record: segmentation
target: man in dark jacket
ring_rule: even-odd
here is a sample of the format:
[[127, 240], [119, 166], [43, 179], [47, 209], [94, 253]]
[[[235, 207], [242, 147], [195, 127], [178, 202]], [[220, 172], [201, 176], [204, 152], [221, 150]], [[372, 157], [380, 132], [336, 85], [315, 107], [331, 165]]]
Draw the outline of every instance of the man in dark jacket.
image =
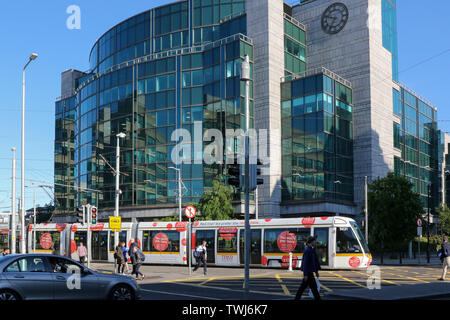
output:
[[309, 286], [313, 293], [315, 300], [321, 300], [314, 275], [314, 272], [319, 279], [319, 274], [320, 266], [317, 255], [315, 251], [316, 239], [315, 237], [309, 236], [306, 243], [307, 245], [303, 254], [301, 267], [300, 270], [302, 270], [304, 274], [304, 277], [295, 297], [295, 300], [300, 300], [303, 293], [305, 289]]
[[444, 236], [442, 246], [443, 267], [443, 272], [441, 278], [439, 278], [439, 280], [444, 281], [446, 276], [447, 270], [450, 266], [450, 243], [448, 243], [448, 237]]

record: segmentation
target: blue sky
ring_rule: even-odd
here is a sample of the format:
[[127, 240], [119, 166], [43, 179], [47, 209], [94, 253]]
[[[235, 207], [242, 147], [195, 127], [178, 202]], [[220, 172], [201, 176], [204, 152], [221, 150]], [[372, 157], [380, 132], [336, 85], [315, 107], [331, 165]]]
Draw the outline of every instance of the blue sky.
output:
[[[16, 147], [17, 168], [16, 175], [20, 178], [21, 118], [21, 83], [22, 69], [28, 59], [29, 53], [36, 52], [40, 57], [27, 68], [26, 120], [26, 178], [51, 182], [53, 177], [54, 103], [56, 98], [60, 96], [60, 75], [62, 71], [72, 68], [84, 71], [88, 69], [88, 59], [91, 47], [102, 34], [119, 22], [150, 8], [174, 1], [172, 0], [97, 0], [93, 1], [81, 0], [49, 0], [43, 1], [18, 0], [14, 1], [2, 1], [0, 8], [0, 38], [2, 43], [0, 57], [0, 211], [9, 210], [11, 201], [11, 147]], [[438, 107], [438, 119], [443, 120], [450, 120], [450, 112], [446, 98], [446, 93], [450, 92], [450, 82], [446, 76], [446, 71], [450, 70], [450, 36], [447, 32], [450, 1], [398, 0], [399, 59], [400, 81], [424, 97]], [[65, 10], [71, 5], [78, 5], [81, 10], [81, 30], [70, 30], [65, 26], [69, 15]], [[37, 203], [42, 204], [49, 201], [49, 197], [41, 190], [37, 190]], [[26, 192], [26, 208], [32, 207], [33, 190], [29, 188]], [[450, 122], [444, 121], [438, 123], [444, 131], [450, 131]], [[17, 181], [17, 195], [20, 196], [20, 181]], [[448, 49], [445, 54], [438, 55]]]

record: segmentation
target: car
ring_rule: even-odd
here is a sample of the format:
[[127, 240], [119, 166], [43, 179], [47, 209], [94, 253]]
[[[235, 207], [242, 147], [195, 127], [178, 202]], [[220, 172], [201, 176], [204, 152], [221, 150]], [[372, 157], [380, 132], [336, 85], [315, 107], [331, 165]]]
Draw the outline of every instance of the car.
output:
[[0, 300], [69, 300], [73, 299], [80, 300], [102, 299], [117, 300], [134, 300], [140, 298], [140, 289], [134, 278], [123, 275], [102, 273], [94, 271], [71, 259], [63, 256], [43, 254], [14, 254], [0, 257]]

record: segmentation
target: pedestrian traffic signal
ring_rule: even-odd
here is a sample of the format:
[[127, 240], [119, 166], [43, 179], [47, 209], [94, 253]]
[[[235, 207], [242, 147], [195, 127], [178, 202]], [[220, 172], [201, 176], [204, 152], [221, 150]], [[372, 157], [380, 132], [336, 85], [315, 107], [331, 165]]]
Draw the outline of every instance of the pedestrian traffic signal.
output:
[[84, 224], [84, 207], [77, 207], [76, 210], [76, 222], [82, 224]]
[[252, 191], [256, 190], [258, 184], [259, 185], [264, 184], [264, 179], [257, 176], [261, 176], [261, 172], [262, 172], [261, 168], [257, 167], [263, 165], [261, 161], [258, 158], [255, 163], [250, 162], [250, 188], [249, 186], [250, 191]]
[[97, 207], [93, 206], [91, 208], [91, 222], [92, 224], [96, 224], [97, 222]]
[[242, 170], [242, 166], [238, 162], [236, 158], [234, 162], [234, 163], [229, 166], [227, 174], [229, 175], [228, 180], [228, 184], [235, 187], [236, 189], [241, 190], [242, 188], [242, 174], [243, 174]]

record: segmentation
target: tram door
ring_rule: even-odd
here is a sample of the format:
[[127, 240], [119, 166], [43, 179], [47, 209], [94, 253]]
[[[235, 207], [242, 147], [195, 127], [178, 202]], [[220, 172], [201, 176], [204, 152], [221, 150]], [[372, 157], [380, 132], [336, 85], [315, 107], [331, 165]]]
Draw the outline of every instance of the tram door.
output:
[[108, 245], [107, 247], [108, 239], [108, 232], [106, 231], [93, 231], [92, 234], [92, 260], [108, 260], [108, 251], [107, 253]]
[[[250, 264], [256, 264], [260, 265], [262, 263], [261, 258], [261, 230], [257, 229], [253, 229], [252, 231], [251, 229], [251, 243], [250, 260]], [[245, 263], [245, 231], [244, 229], [240, 229], [240, 263], [243, 264]]]
[[314, 227], [314, 236], [315, 236], [317, 240], [316, 247], [316, 252], [321, 266], [328, 266], [329, 264], [329, 258], [328, 253], [329, 243], [328, 238], [329, 240], [328, 234], [329, 228], [320, 228], [316, 227], [315, 229]]
[[195, 248], [202, 244], [203, 240], [207, 240], [207, 263], [211, 263], [214, 264], [215, 262], [215, 230], [196, 230], [195, 239]]

